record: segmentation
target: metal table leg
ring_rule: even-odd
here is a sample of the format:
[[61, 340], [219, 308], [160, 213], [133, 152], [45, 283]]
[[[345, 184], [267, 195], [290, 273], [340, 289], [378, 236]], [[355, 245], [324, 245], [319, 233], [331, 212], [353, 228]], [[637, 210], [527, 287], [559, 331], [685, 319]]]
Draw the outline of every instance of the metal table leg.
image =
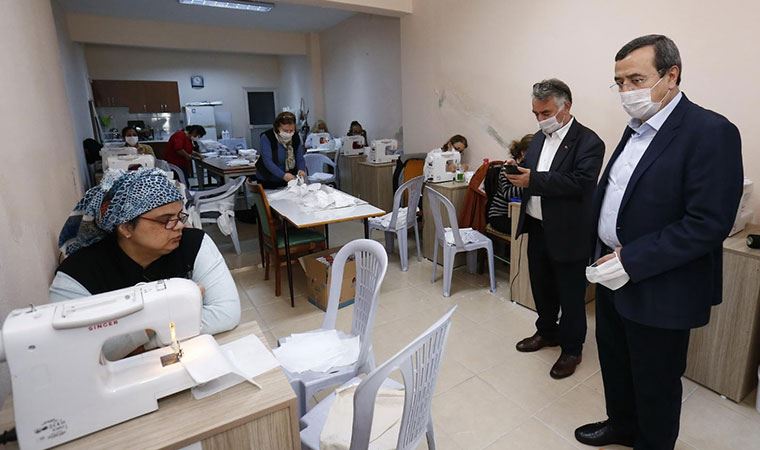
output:
[[284, 228], [284, 238], [285, 250], [288, 284], [290, 295], [291, 307], [294, 307], [294, 300], [293, 281], [292, 266], [290, 250], [289, 238], [287, 221], [283, 220]]
[[363, 220], [364, 230], [364, 237], [365, 239], [369, 239], [369, 233], [368, 218], [364, 218]]
[[325, 240], [326, 246], [329, 250], [330, 247], [329, 242], [329, 228], [328, 224], [326, 224], [324, 225], [325, 235]]
[[199, 161], [195, 160], [196, 174], [198, 185], [199, 190], [205, 190], [204, 170], [202, 165]]

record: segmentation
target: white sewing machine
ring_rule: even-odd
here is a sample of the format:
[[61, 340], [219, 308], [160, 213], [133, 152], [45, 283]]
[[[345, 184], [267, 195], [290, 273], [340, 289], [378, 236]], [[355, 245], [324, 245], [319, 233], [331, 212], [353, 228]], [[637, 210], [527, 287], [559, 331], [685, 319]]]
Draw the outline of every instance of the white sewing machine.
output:
[[104, 165], [103, 166], [103, 170], [113, 169], [134, 170], [142, 168], [151, 168], [155, 167], [155, 156], [144, 154], [132, 154], [130, 155], [122, 155], [108, 156]]
[[[46, 449], [158, 409], [158, 399], [197, 385], [181, 362], [220, 351], [215, 339], [209, 335], [200, 335], [202, 298], [198, 287], [192, 280], [170, 279], [140, 285], [86, 298], [13, 310], [3, 323], [0, 360], [7, 360], [11, 375], [16, 429], [21, 449]], [[107, 361], [102, 354], [104, 343], [111, 338], [145, 330], [154, 330], [161, 348], [116, 361]]]
[[118, 147], [110, 146], [106, 146], [108, 147], [103, 147], [100, 151], [102, 165], [104, 172], [108, 167], [108, 160], [110, 157], [128, 155], [137, 155], [138, 153], [136, 147], [126, 147], [122, 146]]
[[431, 152], [426, 159], [426, 163], [423, 169], [424, 180], [436, 183], [441, 182], [452, 181], [455, 176], [455, 172], [450, 172], [446, 170], [450, 164], [458, 165], [461, 161], [461, 154], [456, 151], [448, 151], [444, 152]]
[[395, 153], [398, 149], [398, 142], [394, 139], [383, 139], [372, 141], [367, 157], [367, 162], [374, 163], [385, 163], [393, 161], [399, 158], [399, 154]]
[[341, 153], [346, 156], [351, 156], [360, 155], [365, 152], [366, 144], [365, 140], [363, 136], [359, 135], [360, 136], [347, 136], [342, 138]]

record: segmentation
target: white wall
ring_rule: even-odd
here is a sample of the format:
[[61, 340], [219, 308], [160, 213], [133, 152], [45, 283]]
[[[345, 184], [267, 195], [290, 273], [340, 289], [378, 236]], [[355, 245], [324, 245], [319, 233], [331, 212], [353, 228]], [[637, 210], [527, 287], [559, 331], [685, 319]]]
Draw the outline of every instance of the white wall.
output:
[[[84, 54], [84, 49], [82, 44], [72, 42], [69, 35], [64, 12], [59, 4], [58, 0], [51, 0], [52, 5], [63, 70], [67, 96], [73, 124], [75, 147], [81, 149], [83, 140], [94, 136], [89, 111], [89, 106], [88, 102], [92, 97]], [[89, 185], [89, 177], [85, 159], [80, 151], [79, 166], [80, 176], [86, 185]]]
[[359, 14], [320, 34], [326, 116], [325, 120], [333, 134], [346, 134], [351, 120], [358, 120], [367, 131], [370, 139], [399, 137], [401, 122], [401, 99], [400, 32], [399, 19]]
[[279, 105], [281, 110], [284, 107], [290, 107], [292, 111], [297, 111], [299, 107], [302, 97], [306, 104], [307, 109], [313, 110], [313, 99], [310, 75], [310, 65], [308, 57], [304, 56], [280, 56], [279, 59], [280, 76], [278, 85], [279, 87]]
[[[279, 104], [283, 106], [283, 98], [290, 101], [294, 96], [309, 92], [308, 76], [301, 74], [300, 70], [308, 70], [308, 64], [302, 64], [298, 57], [285, 57], [285, 71], [281, 74], [279, 57], [273, 56], [223, 53], [191, 52], [91, 45], [85, 45], [85, 55], [91, 79], [143, 80], [178, 81], [181, 105], [192, 101], [220, 100], [224, 103], [217, 110], [230, 112], [232, 117], [232, 136], [250, 138], [246, 89], [278, 89]], [[203, 75], [205, 87], [198, 89], [190, 87], [190, 77], [195, 74]], [[304, 83], [304, 86], [291, 86], [289, 82]]]
[[[579, 121], [595, 130], [606, 143], [608, 158], [619, 140], [627, 120], [617, 96], [606, 88], [612, 83], [614, 56], [621, 46], [634, 37], [651, 33], [667, 34], [679, 45], [684, 65], [682, 89], [696, 103], [725, 115], [740, 128], [743, 140], [745, 173], [756, 182], [760, 182], [760, 132], [756, 124], [759, 98], [755, 84], [760, 74], [760, 63], [754, 45], [760, 38], [756, 20], [760, 13], [760, 5], [754, 0], [727, 0], [720, 2], [677, 0], [639, 8], [605, 0], [572, 1], [568, 0], [472, 0], [463, 9], [457, 0], [414, 0], [414, 13], [401, 19], [402, 53], [403, 112], [406, 147], [431, 148], [455, 133], [462, 133], [471, 140], [471, 149], [464, 157], [471, 162], [479, 162], [482, 157], [503, 158], [506, 154], [495, 134], [507, 141], [537, 130], [530, 103], [531, 85], [537, 81], [554, 76], [565, 80], [572, 89], [574, 98], [573, 111]], [[753, 202], [760, 211], [760, 194], [755, 193]]]
[[[64, 79], [64, 66], [73, 63], [61, 58], [50, 0], [30, 0], [4, 3], [0, 21], [0, 52], [13, 62], [5, 65], [0, 73], [0, 82], [5, 89], [0, 107], [0, 121], [3, 125], [4, 141], [0, 152], [3, 158], [3, 171], [0, 177], [0, 299], [0, 317], [4, 318], [12, 309], [34, 304], [48, 303], [48, 287], [57, 263], [57, 237], [61, 227], [82, 191], [78, 159], [82, 153], [81, 146], [74, 146], [75, 134]], [[9, 390], [9, 378], [4, 364], [0, 377], [0, 398], [4, 399]]]

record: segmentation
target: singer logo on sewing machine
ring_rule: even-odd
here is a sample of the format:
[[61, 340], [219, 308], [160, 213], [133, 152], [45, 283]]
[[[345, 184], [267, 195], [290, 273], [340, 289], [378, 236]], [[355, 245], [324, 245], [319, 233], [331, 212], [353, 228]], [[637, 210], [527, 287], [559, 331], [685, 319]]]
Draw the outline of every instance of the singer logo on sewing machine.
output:
[[99, 324], [91, 325], [88, 328], [89, 331], [93, 331], [104, 328], [112, 326], [118, 324], [118, 320], [115, 319], [110, 321], [104, 322]]

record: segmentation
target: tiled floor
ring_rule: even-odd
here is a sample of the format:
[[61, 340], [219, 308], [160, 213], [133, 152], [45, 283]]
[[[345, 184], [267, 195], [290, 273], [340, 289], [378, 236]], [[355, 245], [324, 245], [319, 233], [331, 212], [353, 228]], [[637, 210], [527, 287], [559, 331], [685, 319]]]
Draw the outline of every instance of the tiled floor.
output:
[[[533, 333], [534, 312], [508, 301], [507, 276], [502, 272], [497, 274], [498, 290], [496, 294], [488, 293], [486, 276], [471, 276], [461, 268], [455, 272], [451, 298], [441, 297], [441, 281], [430, 284], [432, 264], [427, 261], [418, 262], [412, 257], [408, 273], [400, 272], [398, 256], [393, 254], [381, 293], [374, 335], [376, 358], [380, 363], [399, 350], [453, 306], [457, 306], [433, 405], [436, 440], [439, 449], [559, 449], [588, 448], [574, 441], [573, 430], [581, 424], [605, 419], [602, 385], [594, 335], [593, 304], [588, 307], [589, 327], [583, 362], [574, 376], [556, 382], [547, 373], [559, 354], [556, 348], [532, 354], [520, 354], [513, 347], [518, 340]], [[230, 241], [212, 228], [207, 229], [217, 242], [231, 268], [240, 292], [244, 321], [257, 320], [272, 345], [278, 336], [318, 328], [324, 314], [305, 300], [304, 275], [300, 268], [295, 269], [296, 308], [290, 308], [286, 282], [281, 297], [274, 297], [274, 281], [263, 281], [255, 226], [239, 224], [243, 255], [235, 255]], [[684, 378], [684, 400], [678, 449], [760, 449], [760, 414], [754, 408], [754, 393], [741, 404], [736, 404]], [[362, 235], [361, 223], [331, 226], [331, 246], [337, 246]], [[350, 306], [339, 311], [339, 325], [349, 327], [351, 310]]]

